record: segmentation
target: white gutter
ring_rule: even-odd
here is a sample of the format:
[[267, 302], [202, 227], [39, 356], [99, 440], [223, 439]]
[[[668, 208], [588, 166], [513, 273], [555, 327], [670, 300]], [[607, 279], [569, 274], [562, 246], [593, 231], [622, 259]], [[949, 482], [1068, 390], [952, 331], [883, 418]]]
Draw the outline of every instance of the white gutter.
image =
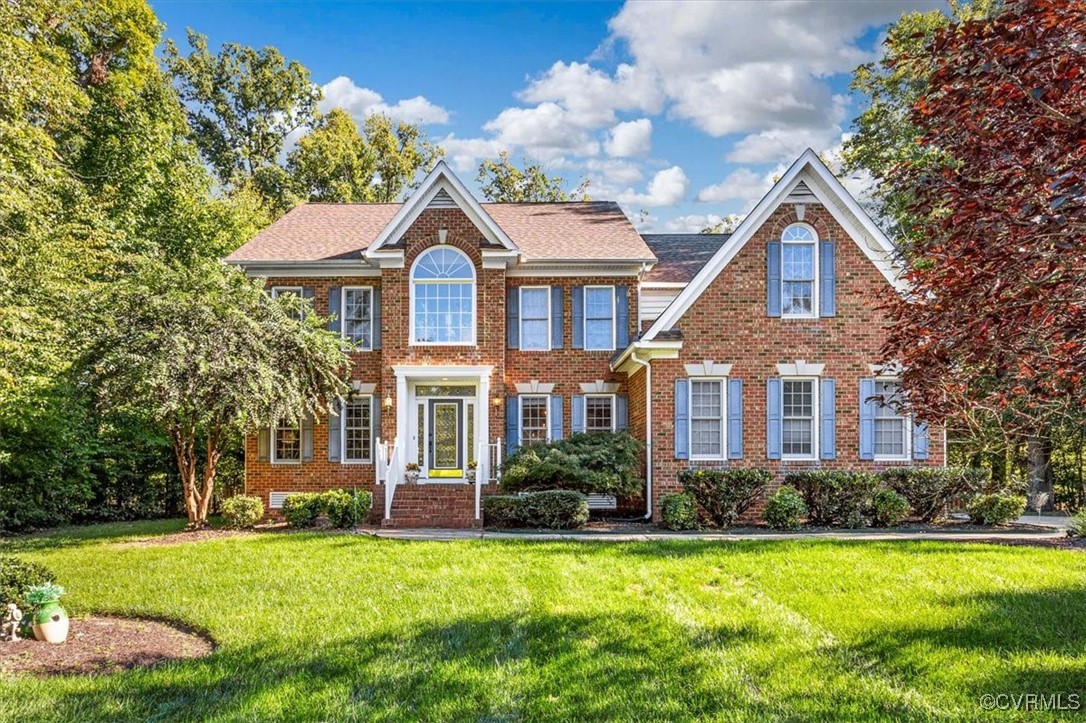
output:
[[652, 518], [653, 508], [652, 492], [653, 488], [653, 458], [651, 394], [651, 363], [638, 357], [635, 350], [630, 356], [631, 360], [645, 369], [646, 404], [646, 512], [644, 519], [648, 520]]

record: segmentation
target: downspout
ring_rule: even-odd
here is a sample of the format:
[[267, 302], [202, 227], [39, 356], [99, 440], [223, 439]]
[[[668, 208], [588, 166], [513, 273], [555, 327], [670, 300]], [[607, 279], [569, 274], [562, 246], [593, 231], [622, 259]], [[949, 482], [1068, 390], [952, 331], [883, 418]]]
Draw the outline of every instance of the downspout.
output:
[[637, 351], [632, 351], [630, 358], [634, 362], [644, 368], [646, 376], [646, 400], [645, 404], [646, 412], [646, 512], [643, 519], [650, 520], [653, 512], [653, 500], [652, 496], [653, 486], [653, 454], [652, 431], [651, 384], [651, 364], [637, 356]]

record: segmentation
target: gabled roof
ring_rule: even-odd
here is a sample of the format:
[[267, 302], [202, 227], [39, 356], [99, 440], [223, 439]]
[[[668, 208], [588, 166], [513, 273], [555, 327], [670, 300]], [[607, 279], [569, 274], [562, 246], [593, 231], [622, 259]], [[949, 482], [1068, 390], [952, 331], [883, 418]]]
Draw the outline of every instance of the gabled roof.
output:
[[643, 283], [689, 283], [727, 240], [731, 234], [698, 234], [644, 234], [643, 238], [658, 260], [657, 264], [643, 276]]
[[227, 262], [306, 262], [351, 259], [361, 261], [361, 254], [378, 234], [385, 228], [402, 204], [398, 203], [356, 204], [324, 203], [307, 203], [294, 208], [225, 258]]
[[616, 202], [607, 201], [540, 203], [486, 203], [482, 204], [494, 220], [516, 240], [525, 261], [625, 261], [652, 263], [656, 260], [649, 248]]
[[834, 217], [863, 252], [895, 288], [904, 289], [894, 245], [822, 162], [814, 151], [808, 148], [793, 164], [747, 216], [731, 235], [644, 334], [641, 341], [651, 341], [658, 338], [661, 333], [672, 328], [726, 266], [739, 252], [766, 220], [801, 182]]

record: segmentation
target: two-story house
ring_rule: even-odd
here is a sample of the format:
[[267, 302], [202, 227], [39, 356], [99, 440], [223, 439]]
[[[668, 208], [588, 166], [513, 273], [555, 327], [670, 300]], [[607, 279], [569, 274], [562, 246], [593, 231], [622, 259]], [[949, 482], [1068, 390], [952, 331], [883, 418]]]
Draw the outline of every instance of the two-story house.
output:
[[[627, 430], [645, 443], [645, 493], [639, 500], [592, 499], [594, 505], [655, 518], [662, 495], [678, 490], [677, 472], [692, 465], [758, 466], [779, 472], [816, 467], [871, 470], [894, 464], [942, 464], [942, 437], [934, 445], [926, 428], [880, 402], [896, 392], [896, 380], [876, 365], [885, 330], [879, 295], [899, 284], [893, 245], [810, 150], [800, 157], [731, 235], [640, 235], [614, 202], [480, 203], [443, 162], [436, 167], [407, 201], [396, 204], [307, 204], [295, 208], [226, 259], [265, 281], [271, 293], [307, 296], [351, 349], [353, 392], [330, 417], [263, 430], [246, 441], [246, 487], [275, 511], [288, 493], [363, 486], [374, 491], [376, 514], [391, 526], [472, 526], [480, 523], [480, 497], [500, 492], [500, 459], [519, 446], [594, 430]], [[416, 465], [419, 483], [403, 484]]]

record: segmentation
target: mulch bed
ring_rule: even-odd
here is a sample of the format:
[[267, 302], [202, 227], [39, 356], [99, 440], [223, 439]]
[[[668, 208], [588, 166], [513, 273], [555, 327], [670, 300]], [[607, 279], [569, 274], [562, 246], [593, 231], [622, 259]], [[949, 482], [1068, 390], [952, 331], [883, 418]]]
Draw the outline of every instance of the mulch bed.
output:
[[60, 646], [34, 640], [21, 640], [14, 642], [0, 642], [0, 677], [20, 673], [43, 676], [81, 674], [107, 674], [172, 660], [200, 658], [212, 654], [215, 645], [207, 635], [182, 625], [152, 620], [97, 616], [72, 620], [68, 640]]

